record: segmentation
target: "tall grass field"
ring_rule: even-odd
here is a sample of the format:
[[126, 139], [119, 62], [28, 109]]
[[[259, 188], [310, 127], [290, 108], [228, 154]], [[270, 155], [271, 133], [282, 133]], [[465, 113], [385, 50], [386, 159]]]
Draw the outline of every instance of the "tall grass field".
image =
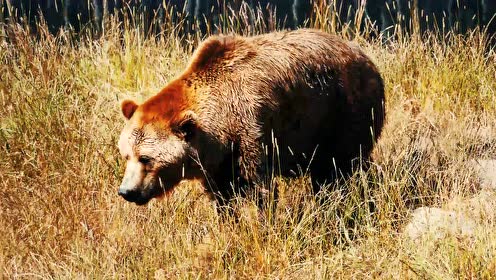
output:
[[[308, 24], [331, 33], [337, 33], [359, 44], [378, 66], [385, 80], [387, 118], [383, 132], [373, 152], [374, 161], [370, 169], [357, 172], [349, 179], [330, 186], [316, 197], [311, 193], [310, 178], [278, 178], [281, 196], [271, 215], [257, 209], [253, 199], [238, 199], [232, 204], [237, 214], [233, 217], [220, 215], [197, 182], [182, 182], [171, 196], [140, 207], [127, 202], [116, 194], [126, 166], [118, 151], [117, 140], [125, 122], [120, 112], [120, 102], [126, 98], [142, 101], [156, 93], [185, 68], [198, 39], [184, 36], [170, 28], [159, 36], [147, 36], [138, 28], [109, 21], [99, 38], [77, 37], [67, 31], [52, 36], [41, 23], [35, 35], [18, 25], [2, 26], [0, 42], [0, 274], [2, 278], [23, 279], [417, 279], [494, 279], [496, 275], [496, 190], [484, 186], [474, 162], [496, 158], [496, 52], [487, 45], [484, 33], [477, 30], [465, 35], [413, 33], [390, 41], [355, 31], [353, 25], [338, 26], [327, 14], [317, 12]], [[463, 214], [473, 222], [470, 232], [433, 233], [412, 238], [404, 231], [417, 207], [434, 207]], [[223, 31], [249, 35], [272, 29], [268, 24], [254, 29], [245, 28], [241, 19], [230, 18], [223, 27]]]

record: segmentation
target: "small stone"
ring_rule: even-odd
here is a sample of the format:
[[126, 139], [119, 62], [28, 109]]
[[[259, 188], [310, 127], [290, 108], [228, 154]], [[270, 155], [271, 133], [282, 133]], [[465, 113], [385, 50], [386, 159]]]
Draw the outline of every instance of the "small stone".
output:
[[496, 219], [496, 194], [493, 190], [487, 189], [488, 190], [483, 190], [473, 197], [468, 201], [473, 217], [479, 217], [483, 218], [485, 222]]
[[479, 176], [481, 187], [487, 189], [491, 189], [496, 190], [496, 160], [492, 159], [488, 160], [477, 159], [479, 160], [473, 160], [473, 165]]
[[440, 239], [450, 234], [466, 236], [470, 236], [474, 234], [475, 225], [474, 221], [463, 215], [457, 212], [444, 210], [439, 208], [427, 207], [420, 207], [413, 212], [413, 215], [411, 220], [405, 228], [404, 232], [410, 239], [418, 239], [422, 237], [431, 237], [436, 239]]

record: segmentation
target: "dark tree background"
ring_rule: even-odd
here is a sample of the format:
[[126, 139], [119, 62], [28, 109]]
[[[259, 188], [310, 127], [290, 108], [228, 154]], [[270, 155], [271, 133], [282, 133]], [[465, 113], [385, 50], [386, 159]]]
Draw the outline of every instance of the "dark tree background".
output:
[[110, 16], [115, 16], [122, 21], [127, 18], [139, 18], [130, 22], [139, 22], [150, 35], [159, 32], [161, 24], [167, 20], [183, 24], [183, 30], [188, 33], [195, 33], [206, 34], [208, 30], [215, 31], [212, 27], [221, 15], [226, 13], [226, 9], [235, 10], [239, 9], [243, 3], [254, 10], [259, 10], [264, 16], [275, 15], [279, 27], [293, 29], [304, 26], [310, 16], [315, 1], [326, 4], [339, 14], [339, 20], [342, 25], [353, 22], [357, 10], [364, 4], [366, 18], [376, 25], [376, 29], [387, 37], [393, 34], [393, 27], [400, 25], [406, 33], [411, 31], [411, 16], [415, 10], [419, 15], [421, 32], [432, 30], [446, 31], [453, 30], [460, 33], [464, 33], [477, 27], [485, 28], [491, 36], [496, 32], [496, 19], [493, 18], [496, 12], [496, 0], [448, 0], [444, 1], [424, 0], [417, 0], [418, 6], [413, 7], [413, 1], [405, 0], [247, 0], [243, 1], [239, 0], [128, 0], [0, 0], [1, 16], [1, 22], [17, 21], [32, 26], [41, 19], [45, 20], [50, 31], [55, 33], [61, 28], [69, 29], [78, 32], [87, 27], [91, 27], [97, 33], [101, 31], [104, 18]]

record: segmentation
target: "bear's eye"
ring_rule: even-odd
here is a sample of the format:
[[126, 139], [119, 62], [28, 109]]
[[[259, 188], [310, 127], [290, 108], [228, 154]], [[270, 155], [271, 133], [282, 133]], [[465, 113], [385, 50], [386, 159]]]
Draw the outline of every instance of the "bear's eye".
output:
[[140, 156], [138, 159], [138, 161], [144, 165], [148, 165], [151, 161], [153, 159], [147, 156]]

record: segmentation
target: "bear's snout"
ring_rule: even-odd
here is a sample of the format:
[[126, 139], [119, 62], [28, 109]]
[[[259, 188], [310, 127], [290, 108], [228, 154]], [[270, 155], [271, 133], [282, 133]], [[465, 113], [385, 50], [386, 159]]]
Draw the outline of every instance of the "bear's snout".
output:
[[140, 190], [130, 190], [121, 186], [118, 191], [118, 195], [122, 196], [124, 199], [130, 202], [133, 202], [139, 205], [143, 205], [147, 203], [150, 199], [151, 198], [145, 197], [144, 197]]

